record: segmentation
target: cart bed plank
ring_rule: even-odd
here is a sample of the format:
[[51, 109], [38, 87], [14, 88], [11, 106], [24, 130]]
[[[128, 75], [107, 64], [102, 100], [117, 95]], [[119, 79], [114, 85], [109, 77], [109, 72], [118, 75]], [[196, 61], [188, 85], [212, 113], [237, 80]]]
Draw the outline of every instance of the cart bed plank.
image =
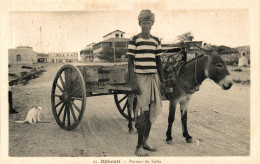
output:
[[131, 87], [128, 85], [108, 85], [105, 87], [109, 90], [118, 91], [132, 91]]

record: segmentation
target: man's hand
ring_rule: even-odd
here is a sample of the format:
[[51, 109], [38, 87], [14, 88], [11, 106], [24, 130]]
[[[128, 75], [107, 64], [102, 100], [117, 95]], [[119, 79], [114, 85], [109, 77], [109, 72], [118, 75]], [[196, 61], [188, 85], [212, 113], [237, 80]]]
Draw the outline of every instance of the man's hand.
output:
[[160, 87], [161, 91], [160, 89], [161, 94], [165, 94], [164, 93], [166, 89], [166, 85], [165, 82], [162, 82], [161, 85], [161, 89]]

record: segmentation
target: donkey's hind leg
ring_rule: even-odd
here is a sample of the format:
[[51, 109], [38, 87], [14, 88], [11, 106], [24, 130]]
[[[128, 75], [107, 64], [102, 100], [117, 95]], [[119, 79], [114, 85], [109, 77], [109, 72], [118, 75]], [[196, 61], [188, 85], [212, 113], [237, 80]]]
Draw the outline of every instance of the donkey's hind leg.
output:
[[180, 102], [181, 118], [182, 125], [183, 137], [187, 138], [186, 139], [186, 142], [189, 143], [193, 142], [192, 141], [192, 137], [189, 135], [187, 127], [187, 112], [189, 101], [189, 99], [186, 100], [181, 102]]
[[128, 114], [129, 120], [128, 118], [129, 122], [128, 123], [129, 133], [132, 133], [130, 134], [134, 133], [134, 131], [132, 123], [132, 113], [134, 113], [134, 104], [135, 94], [131, 93], [128, 93], [128, 99], [127, 106]]
[[167, 138], [166, 140], [167, 144], [172, 144], [172, 125], [174, 121], [175, 117], [176, 106], [176, 102], [173, 101], [175, 100], [170, 100], [169, 109], [168, 124], [168, 128], [166, 134]]

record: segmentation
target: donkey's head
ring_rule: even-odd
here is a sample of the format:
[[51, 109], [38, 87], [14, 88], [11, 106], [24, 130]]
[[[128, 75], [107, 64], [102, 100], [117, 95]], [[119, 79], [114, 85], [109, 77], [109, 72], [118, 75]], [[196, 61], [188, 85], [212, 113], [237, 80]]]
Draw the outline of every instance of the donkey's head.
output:
[[208, 57], [208, 61], [205, 69], [205, 73], [207, 77], [211, 79], [225, 90], [227, 90], [231, 88], [232, 84], [232, 80], [231, 80], [229, 71], [228, 71], [224, 61], [223, 60], [219, 55], [215, 54], [212, 53], [212, 50], [208, 50], [201, 48], [200, 47], [201, 52]]

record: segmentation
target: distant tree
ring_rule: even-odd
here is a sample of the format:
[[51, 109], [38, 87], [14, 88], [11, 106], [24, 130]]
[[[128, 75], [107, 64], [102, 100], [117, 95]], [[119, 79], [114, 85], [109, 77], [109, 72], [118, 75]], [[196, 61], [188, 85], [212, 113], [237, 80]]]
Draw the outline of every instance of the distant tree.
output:
[[191, 32], [187, 32], [183, 34], [177, 36], [177, 40], [180, 42], [188, 41], [192, 41], [194, 38], [193, 34]]

